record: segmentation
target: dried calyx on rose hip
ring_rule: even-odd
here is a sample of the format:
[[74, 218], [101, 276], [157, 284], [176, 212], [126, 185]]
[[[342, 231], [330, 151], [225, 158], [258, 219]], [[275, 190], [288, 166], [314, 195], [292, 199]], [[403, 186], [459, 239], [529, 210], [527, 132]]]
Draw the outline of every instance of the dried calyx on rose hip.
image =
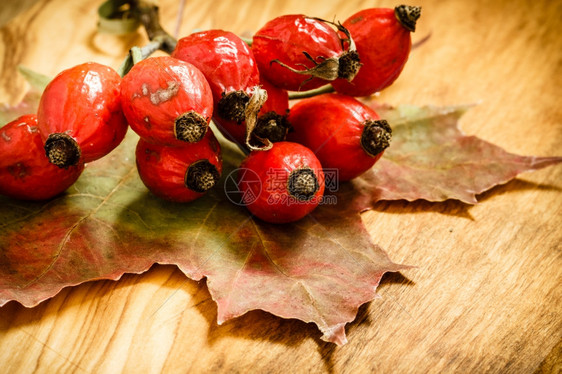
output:
[[213, 100], [211, 90], [203, 74], [193, 65], [168, 56], [161, 56], [148, 58], [137, 63], [122, 80], [121, 95], [123, 111], [132, 129], [141, 137], [152, 142], [164, 145], [179, 146], [200, 141], [206, 133], [213, 113]]
[[[338, 79], [351, 80], [355, 77], [360, 67], [359, 55], [346, 29], [341, 25], [302, 15], [284, 15], [267, 22], [253, 37], [252, 47], [259, 69], [266, 78], [275, 85], [290, 91], [308, 90], [316, 88]], [[348, 49], [344, 49], [344, 44], [347, 40]], [[331, 26], [336, 25], [337, 31]]]
[[396, 80], [402, 71], [408, 59], [411, 48], [411, 32], [415, 31], [416, 23], [421, 13], [421, 8], [416, 6], [399, 5], [395, 9], [375, 8], [362, 10], [348, 18], [343, 25], [350, 33], [361, 57], [362, 68], [351, 82], [341, 80], [335, 81], [331, 84], [337, 92], [352, 96], [368, 96], [389, 86]]
[[267, 99], [261, 108], [258, 114], [257, 121], [249, 139], [251, 143], [257, 139], [259, 143], [263, 143], [266, 138], [271, 142], [277, 142], [284, 141], [288, 132], [290, 129], [290, 125], [287, 119], [289, 111], [289, 100], [287, 91], [275, 86], [262, 76], [260, 76], [260, 82], [262, 87], [267, 93]]
[[0, 195], [26, 200], [42, 200], [51, 198], [61, 193], [77, 181], [84, 168], [84, 164], [79, 161], [76, 165], [60, 168], [52, 164], [46, 156], [42, 140], [37, 127], [37, 118], [35, 114], [22, 116], [0, 128]]
[[375, 111], [352, 97], [339, 94], [325, 94], [301, 100], [292, 107], [289, 118], [294, 131], [289, 134], [288, 140], [305, 145], [315, 153], [324, 168], [338, 169], [338, 181], [345, 181], [355, 178], [369, 169], [381, 158], [385, 149], [389, 146], [392, 132], [386, 120], [382, 120]]
[[151, 143], [141, 138], [138, 142], [136, 150], [136, 157], [137, 169], [143, 183], [154, 195], [170, 201], [179, 202], [189, 202], [201, 197], [218, 183], [222, 170], [222, 162], [219, 144], [210, 128], [208, 129], [203, 139], [195, 143], [188, 143], [180, 147], [167, 146]]
[[238, 176], [238, 185], [246, 206], [253, 215], [267, 222], [274, 223], [286, 223], [300, 220], [316, 208], [324, 194], [324, 175], [321, 164], [312, 151], [300, 144], [289, 142], [279, 142], [273, 144], [272, 148], [266, 151], [252, 151], [241, 164]]
[[104, 156], [120, 144], [124, 137], [128, 128], [126, 120], [122, 113], [120, 94], [121, 77], [110, 67], [96, 63], [84, 63], [63, 71], [56, 76], [47, 86], [42, 94], [38, 109], [38, 128], [44, 142], [45, 152], [51, 163], [64, 168], [84, 162], [91, 162]]
[[[215, 105], [213, 120], [219, 129], [228, 139], [243, 145], [246, 139], [246, 129], [244, 122], [249, 114], [247, 111], [250, 100], [256, 89], [260, 84], [259, 72], [253, 55], [247, 44], [236, 35], [231, 32], [216, 29], [191, 34], [179, 40], [171, 56], [192, 64], [202, 71], [210, 85]], [[260, 105], [250, 115], [256, 116]]]

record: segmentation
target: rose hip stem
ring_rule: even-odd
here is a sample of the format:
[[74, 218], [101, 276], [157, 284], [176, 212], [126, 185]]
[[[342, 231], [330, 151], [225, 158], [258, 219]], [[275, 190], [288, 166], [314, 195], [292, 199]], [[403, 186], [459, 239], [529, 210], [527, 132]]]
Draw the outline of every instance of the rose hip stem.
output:
[[122, 78], [128, 72], [134, 64], [148, 57], [157, 50], [161, 50], [169, 54], [173, 51], [177, 43], [176, 39], [166, 31], [162, 27], [159, 20], [159, 9], [156, 5], [140, 0], [133, 0], [128, 2], [134, 15], [139, 19], [147, 33], [150, 43], [143, 47], [133, 47], [117, 71]]
[[131, 0], [131, 5], [133, 12], [137, 14], [147, 33], [148, 37], [151, 41], [157, 41], [161, 42], [160, 49], [167, 53], [170, 53], [176, 48], [177, 40], [162, 28], [159, 19], [159, 8], [157, 5], [141, 0]]

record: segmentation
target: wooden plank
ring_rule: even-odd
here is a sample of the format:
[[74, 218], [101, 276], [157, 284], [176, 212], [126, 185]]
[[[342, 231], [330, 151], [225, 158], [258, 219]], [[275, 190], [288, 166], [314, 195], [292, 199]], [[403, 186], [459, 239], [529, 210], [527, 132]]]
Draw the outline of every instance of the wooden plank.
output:
[[[355, 322], [347, 327], [349, 343], [341, 348], [321, 341], [315, 326], [298, 321], [283, 320], [258, 310], [217, 327], [216, 308], [204, 284], [190, 281], [173, 266], [156, 266], [144, 275], [126, 275], [119, 282], [99, 281], [64, 290], [58, 296], [30, 310], [12, 302], [0, 309], [0, 361], [5, 372], [251, 372], [517, 372], [559, 372], [562, 334], [562, 245], [562, 167], [554, 167], [520, 177], [479, 197], [481, 203], [472, 207], [461, 203], [383, 202], [362, 216], [375, 242], [385, 248], [393, 260], [416, 265], [420, 268], [384, 277], [379, 290], [382, 297], [362, 307]], [[414, 51], [400, 79], [380, 96], [381, 102], [446, 105], [481, 102], [460, 121], [462, 129], [518, 154], [561, 155], [562, 141], [562, 37], [559, 32], [562, 3], [551, 1], [447, 1], [418, 1], [424, 9], [415, 40], [431, 33], [429, 41]], [[49, 75], [89, 59], [117, 67], [130, 46], [146, 43], [143, 33], [119, 37], [95, 34], [96, 2], [85, 1], [41, 0], [0, 29], [0, 102], [18, 102], [27, 85], [15, 72], [18, 63]], [[186, 2], [180, 35], [197, 29], [220, 28], [248, 34], [279, 14], [302, 13], [330, 19], [343, 19], [359, 9], [375, 4], [390, 7], [397, 4], [387, 1], [273, 1], [247, 0], [233, 1]], [[166, 29], [174, 31], [178, 1], [161, 0], [162, 20]]]

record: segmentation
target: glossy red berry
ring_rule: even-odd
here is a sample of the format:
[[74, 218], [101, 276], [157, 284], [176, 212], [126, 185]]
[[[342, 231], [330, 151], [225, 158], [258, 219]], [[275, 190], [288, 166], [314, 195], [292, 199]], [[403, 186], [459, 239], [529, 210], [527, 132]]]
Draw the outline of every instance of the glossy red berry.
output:
[[357, 50], [361, 58], [362, 66], [355, 78], [350, 82], [343, 80], [334, 81], [332, 84], [337, 92], [353, 96], [368, 96], [389, 86], [395, 81], [402, 71], [408, 59], [411, 48], [411, 33], [415, 30], [416, 22], [420, 15], [421, 7], [400, 5], [394, 9], [376, 8], [362, 10], [347, 19], [343, 25], [350, 33], [356, 45]]
[[36, 115], [24, 115], [0, 128], [0, 195], [27, 200], [42, 200], [51, 198], [63, 192], [79, 178], [84, 168], [84, 164], [80, 161], [77, 165], [61, 168], [53, 165], [46, 156], [43, 146], [43, 142], [38, 130]]
[[213, 100], [211, 90], [203, 74], [193, 65], [168, 56], [161, 56], [146, 59], [136, 64], [123, 79], [121, 94], [123, 111], [132, 129], [141, 137], [152, 142], [164, 145], [181, 146], [201, 140], [206, 132], [213, 113]]
[[66, 167], [77, 164], [81, 161], [88, 162], [96, 160], [106, 155], [119, 145], [125, 136], [128, 126], [121, 110], [121, 99], [119, 93], [121, 78], [116, 71], [107, 66], [92, 62], [88, 62], [63, 71], [54, 78], [47, 86], [43, 92], [37, 113], [39, 131], [45, 143], [45, 150], [50, 161], [57, 166]]
[[378, 114], [373, 110], [352, 97], [339, 94], [325, 94], [301, 100], [292, 107], [289, 118], [294, 131], [288, 135], [288, 139], [309, 147], [316, 155], [324, 168], [331, 168], [338, 169], [338, 177], [340, 181], [346, 181], [356, 177], [368, 170], [378, 161], [389, 144], [391, 137], [391, 128], [385, 120], [380, 120]]
[[137, 144], [136, 153], [137, 170], [144, 184], [153, 194], [167, 200], [177, 202], [187, 202], [192, 201], [202, 196], [210, 189], [216, 185], [222, 172], [222, 163], [219, 144], [211, 130], [209, 129], [203, 139], [195, 143], [188, 143], [180, 147], [173, 147], [160, 145], [148, 142], [141, 138]]
[[246, 114], [246, 108], [255, 88], [260, 84], [259, 72], [251, 50], [245, 42], [233, 33], [221, 30], [210, 30], [194, 33], [179, 40], [172, 56], [192, 64], [202, 71], [210, 85], [215, 103], [214, 121], [217, 126], [226, 137], [241, 144], [245, 144], [245, 128], [243, 124]]
[[309, 90], [321, 86], [339, 78], [352, 80], [359, 68], [359, 57], [354, 50], [344, 51], [342, 41], [337, 31], [326, 23], [320, 20], [302, 15], [284, 15], [270, 21], [257, 31], [253, 38], [252, 49], [260, 70], [265, 77], [276, 86], [292, 91]]
[[289, 142], [279, 142], [274, 144], [272, 148], [266, 151], [252, 151], [242, 163], [240, 167], [238, 185], [247, 206], [251, 213], [262, 220], [272, 223], [286, 223], [296, 221], [304, 217], [317, 207], [324, 193], [324, 174], [320, 163], [312, 151], [300, 144]]

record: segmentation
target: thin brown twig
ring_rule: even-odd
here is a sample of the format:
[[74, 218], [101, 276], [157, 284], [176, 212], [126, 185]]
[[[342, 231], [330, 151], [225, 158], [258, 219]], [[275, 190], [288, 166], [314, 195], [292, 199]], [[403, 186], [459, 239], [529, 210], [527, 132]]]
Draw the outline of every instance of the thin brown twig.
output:
[[177, 40], [161, 27], [159, 16], [159, 9], [157, 5], [154, 5], [142, 0], [133, 0], [131, 4], [141, 23], [144, 27], [150, 40], [159, 42], [161, 50], [167, 53], [172, 53], [177, 43]]
[[178, 39], [183, 18], [183, 14], [186, 2], [186, 0], [179, 0], [179, 5], [177, 13], [176, 23], [174, 32], [174, 36], [177, 40]]

